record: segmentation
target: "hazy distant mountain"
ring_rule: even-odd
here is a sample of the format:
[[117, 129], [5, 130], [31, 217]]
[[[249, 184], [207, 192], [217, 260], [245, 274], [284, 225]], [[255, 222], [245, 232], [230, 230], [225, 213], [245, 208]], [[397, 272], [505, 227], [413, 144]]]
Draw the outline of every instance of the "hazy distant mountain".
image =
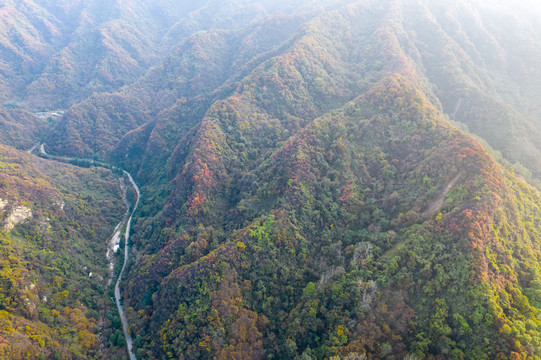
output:
[[[540, 177], [541, 173], [541, 43], [540, 8], [531, 2], [394, 0], [374, 1], [158, 1], [134, 1], [28, 3], [4, 2], [3, 49], [0, 91], [5, 100], [4, 126], [11, 133], [0, 141], [22, 148], [42, 139], [53, 153], [102, 159], [130, 170], [141, 186], [142, 194], [133, 236], [134, 261], [130, 263], [123, 290], [137, 358], [222, 359], [362, 359], [367, 358], [500, 359], [541, 358], [541, 241]], [[45, 122], [27, 112], [39, 109], [64, 109], [63, 117]], [[121, 345], [113, 332], [102, 344]]]
[[[23, 100], [25, 106], [38, 110], [50, 110], [67, 107], [89, 96], [94, 92], [111, 91], [133, 82], [159, 60], [160, 56], [194, 33], [214, 28], [227, 29], [238, 29], [280, 7], [280, 2], [262, 1], [254, 4], [250, 1], [189, 1], [177, 2], [164, 0], [146, 1], [105, 1], [101, 0], [79, 1], [53, 1], [41, 0], [17, 1], [7, 0], [2, 2], [2, 27], [0, 33], [2, 56], [0, 72], [0, 102], [16, 102]], [[301, 8], [304, 1], [289, 3], [283, 10]]]

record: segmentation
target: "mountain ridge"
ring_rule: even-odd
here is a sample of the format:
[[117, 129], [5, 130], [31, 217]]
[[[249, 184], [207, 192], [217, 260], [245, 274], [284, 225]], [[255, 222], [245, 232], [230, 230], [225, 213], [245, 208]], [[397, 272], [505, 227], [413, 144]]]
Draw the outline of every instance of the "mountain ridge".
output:
[[[362, 1], [319, 2], [301, 1], [288, 4], [286, 15], [273, 12], [286, 4], [267, 1], [190, 3], [173, 8], [170, 17], [158, 27], [161, 9], [175, 4], [162, 0], [148, 17], [139, 17], [145, 10], [135, 2], [109, 4], [113, 9], [80, 20], [92, 25], [90, 30], [81, 25], [77, 40], [107, 28], [110, 54], [96, 54], [96, 63], [136, 66], [134, 78], [111, 77], [93, 65], [77, 76], [92, 78], [95, 93], [77, 82], [67, 84], [81, 90], [79, 99], [53, 95], [69, 106], [63, 117], [46, 125], [35, 121], [33, 139], [44, 140], [52, 152], [105, 160], [133, 172], [145, 195], [134, 218], [133, 255], [122, 290], [137, 358], [224, 359], [232, 358], [317, 359], [409, 358], [444, 359], [522, 359], [540, 357], [541, 329], [539, 322], [541, 301], [540, 194], [538, 190], [540, 165], [538, 82], [539, 29], [532, 14], [523, 14], [525, 2], [514, 7], [504, 2], [434, 2], [422, 0]], [[122, 33], [136, 24], [148, 37], [133, 38]], [[83, 54], [91, 44], [72, 40], [59, 54], [78, 46]], [[20, 105], [30, 108], [47, 97], [36, 86], [36, 102]], [[17, 123], [16, 116], [6, 110], [6, 123]], [[145, 52], [138, 40], [149, 43], [150, 55]], [[501, 30], [519, 20], [512, 33]], [[26, 141], [15, 125], [11, 132]], [[122, 345], [114, 335], [108, 343]], [[152, 35], [163, 40], [152, 45]]]

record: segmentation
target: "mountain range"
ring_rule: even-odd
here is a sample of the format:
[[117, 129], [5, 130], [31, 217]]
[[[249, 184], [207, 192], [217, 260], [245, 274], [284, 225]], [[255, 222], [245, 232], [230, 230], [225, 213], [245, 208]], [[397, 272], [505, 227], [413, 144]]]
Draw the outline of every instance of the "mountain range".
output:
[[[107, 284], [106, 242], [125, 210], [116, 167], [130, 172], [142, 191], [130, 241], [131, 256], [120, 285], [137, 359], [541, 359], [541, 68], [541, 9], [534, 2], [397, 0], [291, 1], [93, 1], [0, 0], [0, 137], [3, 173], [0, 194], [11, 204], [30, 209], [33, 215], [2, 233], [2, 262], [9, 264], [0, 281], [0, 355], [12, 358], [123, 358], [121, 324], [108, 301], [111, 289]], [[98, 161], [112, 166], [83, 168], [22, 153], [38, 143], [54, 155]], [[50, 207], [51, 198], [71, 199], [72, 213]], [[102, 278], [80, 274], [81, 263]], [[6, 225], [14, 205], [0, 212]], [[58, 228], [47, 229], [45, 218], [56, 219]], [[61, 296], [66, 298], [43, 302], [43, 296]], [[42, 231], [62, 240], [61, 248]], [[64, 247], [79, 255], [67, 259]], [[83, 285], [92, 290], [72, 296]]]

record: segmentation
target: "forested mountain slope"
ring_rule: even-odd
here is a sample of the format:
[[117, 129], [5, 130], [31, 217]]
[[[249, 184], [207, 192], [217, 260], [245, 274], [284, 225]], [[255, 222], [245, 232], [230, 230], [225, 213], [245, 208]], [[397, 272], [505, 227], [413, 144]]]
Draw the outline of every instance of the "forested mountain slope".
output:
[[109, 272], [106, 256], [107, 242], [125, 210], [117, 177], [105, 169], [83, 169], [73, 166], [44, 160], [2, 145], [0, 151], [0, 359], [66, 358], [86, 358], [108, 356], [102, 346], [109, 338], [102, 339], [111, 326], [105, 316], [107, 311], [114, 315], [114, 310], [103, 293], [109, 278]]
[[50, 130], [51, 124], [48, 119], [36, 116], [26, 110], [20, 109], [12, 109], [0, 108], [0, 143], [6, 145], [12, 146], [21, 149], [29, 149], [39, 141]]
[[[133, 172], [143, 191], [133, 235], [135, 260], [129, 264], [124, 290], [136, 355], [141, 359], [313, 359], [414, 358], [441, 359], [535, 359], [541, 357], [541, 215], [539, 185], [541, 166], [540, 120], [541, 30], [535, 16], [539, 9], [501, 1], [356, 0], [331, 2], [210, 1], [206, 2], [134, 1], [74, 5], [64, 14], [73, 14], [73, 32], [30, 82], [21, 80], [20, 106], [28, 109], [69, 107], [57, 122], [33, 124], [52, 153], [101, 158]], [[57, 15], [58, 8], [42, 0], [39, 5]], [[15, 123], [13, 112], [6, 112], [6, 123]], [[88, 49], [96, 50], [91, 57], [83, 56]]]
[[[249, 1], [184, 1], [180, 2], [165, 0], [143, 1], [116, 1], [93, 0], [89, 1], [5, 0], [0, 3], [2, 22], [0, 34], [2, 57], [0, 64], [0, 102], [39, 110], [51, 110], [68, 107], [96, 92], [113, 91], [136, 80], [179, 42], [197, 32], [211, 28], [238, 29], [280, 7], [284, 10], [303, 8], [305, 2], [263, 1], [253, 4]], [[317, 2], [311, 2], [310, 8], [317, 6]]]
[[[536, 270], [530, 271], [538, 256], [538, 193], [493, 163], [476, 141], [445, 125], [439, 93], [432, 90], [429, 74], [422, 72], [423, 60], [409, 54], [407, 32], [405, 6], [359, 2], [309, 21], [281, 54], [263, 62], [239, 82], [234, 94], [210, 105], [200, 124], [182, 138], [169, 161], [171, 195], [156, 220], [142, 221], [138, 236], [141, 253], [131, 272], [135, 309], [147, 309], [134, 331], [140, 327], [139, 345], [151, 334], [161, 333], [161, 342], [152, 341], [147, 348], [159, 357], [168, 353], [175, 357], [260, 357], [292, 358], [305, 352], [319, 358], [352, 352], [378, 357], [407, 354], [475, 358], [512, 357], [512, 353], [538, 355]], [[313, 120], [352, 101], [341, 111], [323, 116], [329, 126], [310, 142]], [[517, 219], [517, 203], [532, 216], [529, 226]], [[424, 211], [442, 195], [444, 207], [433, 214]], [[347, 141], [364, 122], [369, 124], [366, 133]], [[141, 215], [156, 207], [155, 199], [151, 199]], [[519, 125], [488, 117], [483, 121], [499, 121], [510, 127]], [[457, 178], [448, 194], [442, 193], [453, 178]], [[310, 303], [310, 319], [300, 311]], [[342, 131], [334, 130], [339, 119], [344, 117]], [[517, 121], [527, 125], [525, 117], [516, 116]], [[309, 287], [312, 298], [302, 298]], [[352, 265], [353, 258], [367, 265]], [[505, 270], [513, 257], [513, 270]], [[513, 161], [516, 153], [504, 153]], [[143, 163], [141, 174], [150, 168]], [[507, 142], [514, 139], [497, 134]]]
[[[493, 147], [501, 151], [504, 157], [513, 163], [527, 167], [538, 180], [541, 163], [540, 122], [539, 102], [541, 73], [537, 65], [541, 60], [541, 43], [537, 37], [539, 29], [535, 23], [527, 21], [525, 11], [517, 12], [517, 6], [509, 4], [500, 10], [489, 4], [473, 10], [467, 2], [450, 7], [429, 3], [404, 6], [404, 25], [412, 35], [411, 40], [416, 48], [417, 64], [421, 65], [446, 113], [454, 120], [467, 125], [470, 131], [482, 137]], [[527, 9], [533, 14], [540, 14], [539, 8], [534, 7]]]
[[[237, 230], [225, 235], [207, 219], [205, 205], [191, 216], [200, 219], [196, 229], [171, 236], [154, 260], [147, 259], [131, 271], [134, 279], [152, 277], [161, 283], [154, 294], [147, 293], [141, 300], [149, 305], [139, 334], [161, 333], [160, 341], [151, 341], [151, 348], [158, 357], [169, 352], [174, 357], [261, 358], [266, 354], [278, 358], [293, 358], [302, 353], [318, 358], [354, 353], [380, 357], [433, 354], [445, 357], [490, 358], [511, 356], [513, 352], [538, 355], [538, 280], [539, 193], [523, 183], [510, 179], [493, 163], [476, 142], [445, 126], [425, 99], [402, 78], [391, 78], [342, 110], [317, 120], [260, 166], [253, 181], [244, 183], [243, 199], [232, 211], [237, 215], [230, 220], [251, 219]], [[445, 205], [435, 213], [423, 212], [457, 174], [459, 180], [445, 198]], [[178, 264], [185, 264], [170, 272]]]

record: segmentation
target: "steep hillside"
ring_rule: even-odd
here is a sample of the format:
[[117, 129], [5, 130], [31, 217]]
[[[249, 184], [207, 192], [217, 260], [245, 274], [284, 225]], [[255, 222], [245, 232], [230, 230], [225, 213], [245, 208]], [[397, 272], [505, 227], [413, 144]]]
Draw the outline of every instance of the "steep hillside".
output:
[[[78, 19], [55, 22], [70, 38], [46, 43], [38, 74], [16, 82], [25, 96], [17, 98], [11, 88], [4, 91], [12, 101], [10, 107], [43, 108], [69, 107], [61, 118], [49, 123], [20, 110], [5, 110], [2, 124], [11, 134], [0, 140], [23, 148], [43, 139], [52, 153], [107, 160], [132, 172], [143, 190], [132, 235], [134, 260], [129, 263], [123, 292], [137, 359], [403, 359], [541, 359], [541, 195], [533, 186], [541, 184], [540, 99], [541, 28], [528, 2], [395, 0], [299, 1], [105, 2], [95, 1], [71, 5], [42, 1], [40, 5], [55, 19]], [[59, 352], [82, 357], [105, 355], [91, 346], [85, 354], [80, 336], [72, 343], [60, 343]], [[113, 325], [105, 331], [110, 345], [123, 345]], [[24, 118], [32, 130], [26, 136], [18, 119]], [[27, 316], [15, 307], [9, 316]], [[51, 330], [60, 325], [41, 320]], [[11, 11], [22, 10], [9, 1]], [[90, 197], [88, 207], [99, 206]], [[103, 208], [92, 213], [98, 219]]]
[[[322, 117], [286, 143], [236, 187], [242, 198], [225, 216], [226, 228], [239, 228], [225, 233], [212, 220], [221, 212], [210, 195], [197, 204], [192, 198], [184, 207], [188, 213], [182, 230], [176, 233], [165, 222], [167, 238], [153, 261], [145, 258], [131, 270], [132, 279], [154, 280], [160, 285], [144, 295], [141, 281], [134, 283], [132, 299], [139, 299], [147, 310], [135, 328], [140, 345], [149, 334], [160, 333], [160, 341], [153, 340], [139, 352], [141, 357], [170, 355], [181, 358], [265, 358], [293, 358], [302, 354], [320, 358], [355, 353], [377, 358], [413, 354], [423, 356], [491, 358], [511, 356], [513, 352], [539, 356], [535, 345], [540, 333], [536, 323], [539, 243], [535, 241], [539, 235], [539, 193], [512, 177], [507, 178], [475, 141], [448, 127], [427, 100], [400, 76], [387, 79], [341, 110]], [[200, 161], [199, 169], [209, 168], [195, 189], [213, 181], [213, 163]], [[425, 211], [444, 198], [435, 212]], [[521, 216], [516, 205], [524, 208]], [[223, 185], [223, 177], [214, 181]]]
[[[480, 358], [511, 357], [513, 353], [537, 356], [536, 293], [537, 270], [530, 271], [538, 256], [538, 194], [494, 164], [477, 142], [446, 125], [436, 92], [432, 92], [420, 58], [411, 53], [406, 24], [401, 22], [404, 9], [394, 2], [395, 6], [356, 4], [309, 22], [283, 53], [261, 64], [240, 82], [234, 95], [211, 105], [199, 125], [181, 139], [169, 163], [172, 193], [156, 220], [142, 222], [139, 231], [140, 260], [132, 267], [132, 299], [136, 309], [148, 309], [134, 329], [141, 356], [206, 357], [293, 358], [303, 353], [319, 358], [354, 352], [372, 357], [401, 356], [410, 353], [421, 356]], [[338, 113], [333, 112], [313, 124], [327, 123], [327, 127], [313, 135], [311, 121], [369, 89], [365, 95]], [[532, 211], [530, 221], [518, 220], [517, 204]], [[141, 213], [143, 217], [159, 209], [152, 198]], [[444, 206], [434, 214], [427, 211], [434, 204]], [[363, 122], [365, 134], [352, 137]], [[159, 333], [162, 341], [144, 341]]]
[[240, 29], [256, 19], [260, 19], [280, 8], [299, 9], [309, 3], [308, 9], [316, 7], [325, 1], [310, 2], [305, 0], [293, 2], [258, 1], [255, 5], [250, 1], [194, 1], [174, 2], [167, 0], [143, 1], [105, 1], [101, 0], [81, 1], [63, 1], [33, 0], [17, 1], [7, 0], [0, 3], [1, 28], [0, 47], [3, 55], [0, 64], [0, 104], [11, 103], [37, 111], [65, 108], [83, 100], [95, 92], [113, 91], [136, 80], [180, 42], [198, 32], [211, 29]]
[[[534, 173], [535, 178], [539, 178], [541, 167], [541, 147], [539, 130], [541, 125], [539, 103], [541, 74], [537, 65], [541, 60], [541, 43], [538, 39], [533, 25], [524, 19], [524, 12], [513, 6], [502, 9], [490, 3], [474, 8], [466, 3], [459, 3], [451, 7], [420, 2], [403, 6], [405, 30], [410, 34], [411, 41], [415, 47], [413, 51], [418, 59], [417, 64], [425, 69], [424, 73], [433, 85], [435, 94], [441, 102], [444, 110], [454, 120], [466, 125], [470, 131], [484, 138], [493, 147], [501, 151], [504, 157], [512, 163], [524, 166]], [[533, 8], [532, 13], [540, 13]]]
[[0, 146], [0, 330], [0, 359], [56, 358], [92, 358], [112, 354], [102, 346], [110, 341], [108, 334], [116, 330], [110, 323], [115, 317], [115, 310], [109, 302], [105, 290], [109, 276], [108, 264], [106, 258], [107, 242], [125, 210], [117, 177], [109, 171], [101, 169], [85, 169], [41, 159], [5, 146]]
[[8, 109], [0, 108], [0, 143], [18, 148], [27, 150], [44, 138], [50, 129], [51, 125], [51, 119], [36, 116], [24, 110], [16, 109]]
[[[310, 12], [292, 16], [276, 15], [238, 31], [211, 31], [198, 33], [181, 42], [157, 65], [135, 83], [114, 94], [100, 94], [72, 107], [58, 124], [46, 141], [52, 149], [59, 153], [75, 155], [95, 155], [106, 156], [115, 147], [119, 145], [119, 140], [128, 132], [153, 119], [158, 120], [157, 131], [166, 136], [160, 129], [164, 123], [179, 123], [178, 118], [190, 128], [200, 120], [214, 99], [224, 97], [234, 91], [242, 77], [262, 62], [275, 55], [282, 43], [294, 34], [302, 22], [314, 16], [318, 12]], [[178, 128], [171, 132], [177, 138], [166, 142], [177, 141], [180, 137]], [[99, 121], [98, 133], [92, 134], [96, 127], [94, 122], [86, 119]], [[107, 110], [96, 116], [96, 109], [107, 108]], [[125, 140], [118, 150], [125, 151]], [[70, 138], [68, 143], [59, 140]]]
[[[0, 64], [0, 103], [11, 102], [15, 100], [23, 93], [25, 88], [45, 66], [48, 60], [68, 39], [67, 32], [71, 31], [71, 21], [63, 22], [59, 20], [43, 6], [31, 0], [21, 1], [8, 0], [0, 2], [0, 54], [2, 54]], [[75, 1], [70, 5], [66, 5], [65, 11], [70, 13], [80, 7], [81, 1]]]

